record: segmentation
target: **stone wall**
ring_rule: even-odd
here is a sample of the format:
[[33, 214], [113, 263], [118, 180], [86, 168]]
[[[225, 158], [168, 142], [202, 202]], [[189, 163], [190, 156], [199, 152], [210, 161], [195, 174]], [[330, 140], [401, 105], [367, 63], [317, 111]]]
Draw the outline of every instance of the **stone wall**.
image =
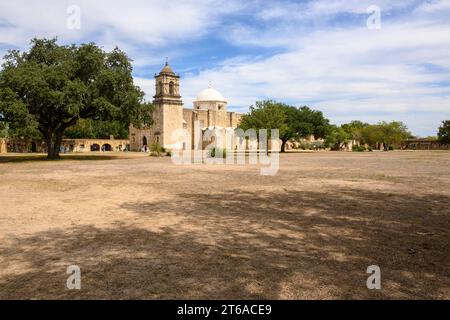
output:
[[[102, 139], [64, 139], [62, 142], [62, 152], [80, 152], [103, 151], [124, 151], [129, 149], [130, 141], [128, 140]], [[47, 153], [47, 147], [45, 141], [37, 139], [0, 139], [0, 153]]]
[[174, 104], [165, 104], [163, 107], [163, 129], [161, 134], [162, 140], [161, 138], [161, 143], [165, 148], [170, 149], [175, 148], [176, 141], [174, 141], [173, 136], [174, 132], [183, 128], [183, 110], [182, 105]]
[[445, 144], [441, 143], [438, 141], [433, 141], [422, 139], [417, 139], [413, 140], [407, 140], [402, 143], [402, 149], [409, 150], [450, 150], [450, 144]]
[[41, 153], [48, 151], [46, 145], [44, 141], [39, 139], [23, 139], [10, 138], [6, 139], [2, 139], [0, 142], [0, 153], [30, 153], [34, 152]]
[[64, 139], [62, 143], [62, 147], [64, 147], [64, 152], [101, 152], [118, 152], [128, 150], [130, 149], [130, 140], [103, 139]]
[[7, 144], [6, 139], [0, 138], [0, 153], [7, 153]]

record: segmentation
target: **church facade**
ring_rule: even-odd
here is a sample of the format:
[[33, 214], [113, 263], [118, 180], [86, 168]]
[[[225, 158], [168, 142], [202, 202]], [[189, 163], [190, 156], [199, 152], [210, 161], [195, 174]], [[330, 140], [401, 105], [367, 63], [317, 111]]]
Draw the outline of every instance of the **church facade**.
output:
[[[200, 147], [203, 148], [205, 144], [203, 137], [203, 133], [208, 130], [225, 134], [227, 130], [234, 130], [239, 124], [241, 118], [241, 114], [227, 111], [227, 102], [220, 92], [214, 89], [210, 86], [206, 89], [199, 93], [191, 108], [184, 108], [180, 93], [180, 76], [175, 73], [167, 62], [160, 73], [155, 76], [155, 93], [153, 103], [155, 107], [153, 118], [154, 123], [149, 127], [140, 129], [130, 126], [130, 135], [129, 135], [131, 151], [141, 151], [146, 149], [153, 144], [158, 144], [167, 149], [181, 149], [188, 150]], [[189, 135], [184, 138], [182, 142], [175, 140], [174, 136], [181, 128]], [[200, 136], [195, 133], [200, 131]]]

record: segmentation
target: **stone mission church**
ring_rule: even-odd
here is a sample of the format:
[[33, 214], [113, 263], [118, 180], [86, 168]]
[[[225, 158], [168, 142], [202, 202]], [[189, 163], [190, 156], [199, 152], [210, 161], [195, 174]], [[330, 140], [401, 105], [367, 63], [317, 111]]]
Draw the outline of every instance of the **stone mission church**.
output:
[[[200, 141], [195, 141], [196, 137], [194, 133], [197, 127], [204, 133], [207, 129], [225, 133], [226, 130], [234, 130], [238, 125], [242, 114], [227, 111], [227, 102], [220, 92], [214, 89], [210, 86], [198, 94], [197, 98], [193, 103], [193, 108], [184, 108], [180, 93], [180, 76], [174, 73], [174, 72], [167, 62], [159, 74], [155, 75], [155, 84], [156, 90], [153, 102], [155, 109], [153, 115], [154, 124], [147, 128], [139, 129], [130, 126], [130, 135], [129, 135], [131, 151], [140, 151], [153, 144], [157, 143], [168, 149], [183, 149], [187, 150], [192, 149], [197, 145], [204, 146], [204, 142]], [[189, 133], [189, 137], [185, 137], [181, 147], [179, 143], [172, 140], [172, 135], [176, 129], [184, 129]]]

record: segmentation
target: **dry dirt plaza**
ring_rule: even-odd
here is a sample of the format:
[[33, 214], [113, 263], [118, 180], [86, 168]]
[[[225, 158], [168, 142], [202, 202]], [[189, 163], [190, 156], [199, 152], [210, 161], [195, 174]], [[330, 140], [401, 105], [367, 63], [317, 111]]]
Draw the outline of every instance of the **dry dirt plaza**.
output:
[[[359, 153], [329, 152], [281, 154], [279, 174], [272, 176], [260, 176], [259, 166], [217, 165], [174, 165], [169, 158], [154, 158], [139, 153], [69, 156], [55, 162], [42, 161], [39, 157], [10, 155], [0, 157], [0, 299], [94, 298], [133, 299], [187, 298], [196, 299], [348, 299], [353, 298], [450, 299], [450, 152], [424, 152]], [[366, 268], [377, 264], [381, 269], [382, 290], [368, 290]], [[68, 290], [66, 268], [77, 264], [81, 269], [81, 290]]]

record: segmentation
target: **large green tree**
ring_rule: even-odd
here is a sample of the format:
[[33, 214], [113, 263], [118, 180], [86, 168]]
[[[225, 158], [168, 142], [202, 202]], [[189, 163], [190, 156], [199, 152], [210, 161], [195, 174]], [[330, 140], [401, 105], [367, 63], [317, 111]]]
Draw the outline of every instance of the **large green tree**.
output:
[[354, 120], [349, 123], [345, 124], [341, 126], [343, 130], [344, 130], [349, 134], [351, 139], [357, 140], [360, 142], [365, 143], [364, 138], [363, 132], [365, 128], [369, 126], [369, 124], [358, 120]]
[[5, 62], [0, 73], [0, 121], [7, 122], [11, 130], [23, 127], [35, 127], [46, 141], [49, 159], [59, 158], [59, 149], [66, 129], [76, 125], [80, 119], [92, 119], [106, 121], [117, 120], [127, 125], [131, 123], [137, 126], [148, 125], [152, 123], [151, 115], [152, 105], [144, 102], [144, 93], [133, 83], [131, 62], [125, 53], [117, 48], [108, 53], [92, 43], [80, 45], [59, 45], [56, 39], [32, 39], [29, 52], [10, 51], [4, 58]]
[[293, 108], [291, 114], [288, 114], [288, 119], [287, 124], [291, 131], [296, 134], [292, 137], [286, 137], [286, 142], [292, 138], [305, 138], [313, 134], [316, 139], [321, 138], [325, 138], [328, 131], [329, 125], [329, 120], [324, 117], [322, 112], [317, 110], [313, 110], [306, 106], [302, 107], [298, 108]]
[[408, 130], [407, 126], [403, 123], [398, 121], [388, 122], [382, 121], [375, 125], [370, 125], [364, 128], [362, 132], [363, 137], [365, 142], [375, 147], [377, 143], [382, 143], [385, 151], [388, 151], [391, 146], [397, 145], [406, 139], [411, 138], [412, 134]]
[[267, 129], [269, 137], [270, 139], [270, 133], [272, 129], [279, 129], [279, 136], [281, 137], [285, 136], [288, 129], [286, 122], [287, 116], [285, 111], [287, 107], [285, 104], [280, 103], [270, 100], [266, 100], [264, 101], [257, 101], [254, 106], [251, 106], [249, 113], [243, 115], [240, 122], [239, 127], [244, 130], [253, 129], [258, 130], [263, 129]]
[[445, 120], [439, 128], [438, 133], [438, 138], [439, 142], [447, 144], [450, 144], [450, 120]]
[[337, 151], [341, 150], [343, 146], [347, 145], [350, 140], [352, 139], [352, 135], [346, 130], [341, 126], [331, 125], [329, 125], [325, 140], [325, 146]]
[[246, 130], [251, 128], [256, 129], [279, 129], [279, 137], [281, 141], [281, 152], [285, 152], [285, 148], [286, 144], [289, 140], [303, 138], [313, 134], [317, 138], [325, 137], [329, 122], [320, 111], [313, 110], [306, 106], [299, 108], [270, 100], [256, 102], [255, 106], [250, 107], [250, 112], [241, 118], [240, 128]]

